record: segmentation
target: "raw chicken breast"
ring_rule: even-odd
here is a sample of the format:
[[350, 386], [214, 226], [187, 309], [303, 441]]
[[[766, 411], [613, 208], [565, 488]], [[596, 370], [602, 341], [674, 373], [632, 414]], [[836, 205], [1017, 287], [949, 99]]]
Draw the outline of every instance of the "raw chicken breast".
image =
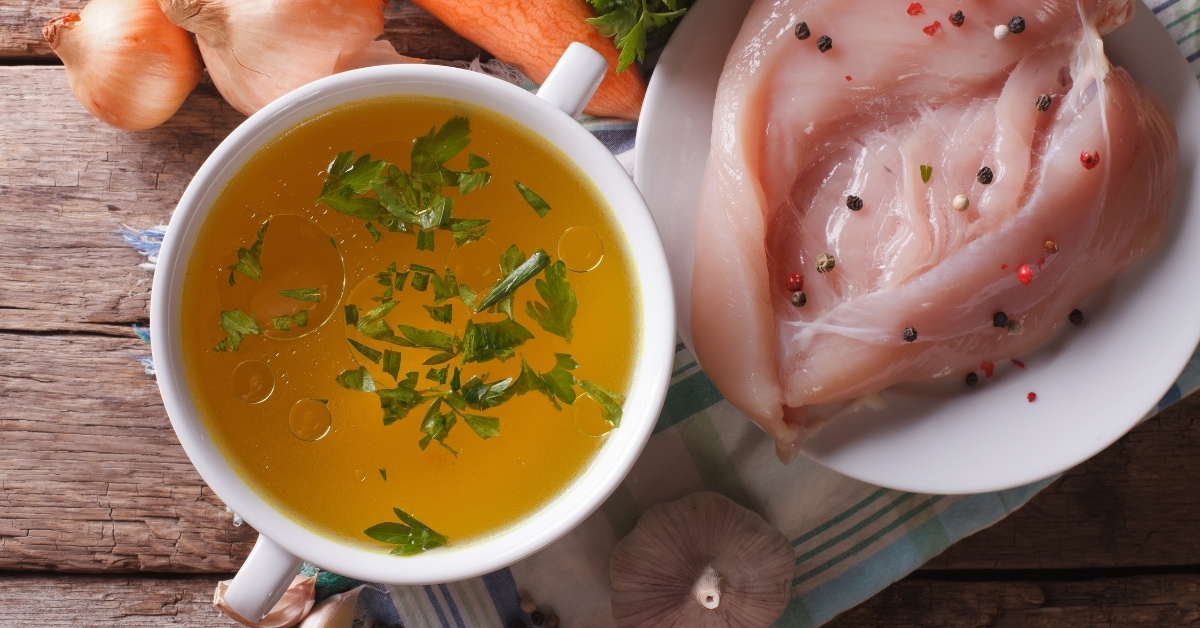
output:
[[[897, 383], [962, 377], [982, 364], [1014, 357], [1041, 345], [1081, 300], [1156, 246], [1163, 237], [1177, 160], [1174, 126], [1161, 105], [1105, 57], [1100, 36], [1133, 17], [1133, 0], [946, 2], [900, 3], [881, 0], [757, 0], [727, 60], [715, 104], [712, 148], [701, 193], [692, 302], [692, 330], [697, 356], [723, 395], [767, 430], [785, 462], [794, 456], [805, 434], [805, 407], [860, 397]], [[794, 306], [786, 277], [800, 272], [807, 304]], [[993, 30], [1022, 15], [1026, 28], [1001, 40]], [[834, 269], [819, 274], [816, 261], [823, 253], [833, 257]], [[799, 40], [795, 27], [803, 20], [812, 36]], [[993, 326], [996, 312], [1005, 312], [1009, 327]], [[970, 202], [962, 212], [953, 207], [959, 194]], [[960, 9], [965, 16], [959, 27], [948, 16]], [[863, 202], [858, 212], [848, 207], [851, 194]], [[831, 37], [833, 47], [821, 53], [821, 36]], [[994, 176], [976, 176], [986, 166]]]

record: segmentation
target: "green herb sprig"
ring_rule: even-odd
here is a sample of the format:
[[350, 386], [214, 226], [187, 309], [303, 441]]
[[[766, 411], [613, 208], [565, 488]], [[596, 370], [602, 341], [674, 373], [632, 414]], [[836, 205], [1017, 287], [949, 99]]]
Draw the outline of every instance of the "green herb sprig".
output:
[[[448, 545], [448, 539], [399, 508], [392, 508], [399, 522], [383, 522], [372, 526], [364, 531], [367, 536], [382, 543], [396, 546], [388, 553], [392, 555], [405, 556], [419, 553]], [[380, 470], [381, 474], [386, 481], [386, 471]]]
[[586, 21], [595, 27], [603, 36], [613, 38], [620, 52], [617, 69], [618, 73], [623, 72], [635, 59], [639, 62], [644, 61], [648, 36], [669, 25], [673, 28], [673, 23], [684, 15], [692, 0], [588, 0], [598, 15]]
[[410, 155], [410, 171], [405, 171], [386, 160], [374, 160], [369, 154], [356, 157], [352, 150], [339, 153], [329, 165], [321, 192], [317, 200], [341, 213], [366, 220], [366, 227], [374, 240], [379, 241], [383, 236], [376, 223], [390, 231], [416, 234], [418, 250], [433, 251], [435, 246], [434, 229], [450, 231], [458, 245], [482, 238], [487, 233], [488, 219], [457, 219], [453, 217], [455, 198], [444, 193], [445, 188], [453, 188], [460, 197], [487, 186], [493, 176], [485, 168], [491, 165], [485, 158], [468, 153], [466, 169], [457, 170], [446, 165], [470, 144], [470, 123], [466, 117], [452, 117], [439, 128], [431, 128], [427, 134], [414, 140]]

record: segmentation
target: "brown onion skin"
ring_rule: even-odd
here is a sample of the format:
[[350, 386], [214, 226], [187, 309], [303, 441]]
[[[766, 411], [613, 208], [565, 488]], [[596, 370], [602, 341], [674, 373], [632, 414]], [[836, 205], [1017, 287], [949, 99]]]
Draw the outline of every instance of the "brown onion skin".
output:
[[80, 14], [70, 13], [51, 20], [43, 27], [43, 36], [64, 63], [69, 85], [81, 104], [97, 118], [115, 127], [128, 130], [145, 130], [162, 124], [176, 112], [200, 80], [204, 68], [197, 47], [190, 34], [170, 23], [159, 9], [156, 0], [91, 0]]

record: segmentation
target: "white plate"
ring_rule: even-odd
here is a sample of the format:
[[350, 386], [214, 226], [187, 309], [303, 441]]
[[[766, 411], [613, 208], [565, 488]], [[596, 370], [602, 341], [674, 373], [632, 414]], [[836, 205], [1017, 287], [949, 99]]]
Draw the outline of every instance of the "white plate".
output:
[[[822, 428], [804, 444], [801, 452], [831, 469], [869, 483], [914, 492], [948, 494], [1000, 490], [1043, 479], [1086, 460], [1125, 434], [1153, 409], [1181, 371], [1200, 340], [1200, 291], [1196, 287], [1200, 256], [1200, 177], [1196, 171], [1200, 128], [1200, 86], [1170, 36], [1140, 1], [1134, 21], [1104, 39], [1109, 56], [1159, 96], [1174, 116], [1180, 138], [1179, 170], [1167, 240], [1156, 254], [1125, 272], [1085, 306], [1086, 326], [1067, 329], [1042, 350], [1025, 357], [1027, 370], [1008, 369], [977, 388], [902, 385], [883, 392], [887, 408], [844, 416]], [[638, 130], [635, 179], [653, 212], [668, 254], [675, 287], [679, 333], [691, 347], [689, 312], [698, 188], [708, 151], [715, 90], [724, 60], [750, 4], [748, 0], [701, 0], [684, 18], [653, 73]], [[1031, 390], [1039, 396], [1033, 404], [1025, 399]]]

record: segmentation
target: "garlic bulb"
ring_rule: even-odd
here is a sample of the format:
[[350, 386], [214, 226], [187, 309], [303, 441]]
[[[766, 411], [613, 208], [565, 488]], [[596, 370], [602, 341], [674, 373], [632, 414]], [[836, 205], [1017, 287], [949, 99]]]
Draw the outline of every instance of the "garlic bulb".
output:
[[781, 533], [757, 515], [717, 493], [697, 492], [671, 503], [656, 505], [643, 514], [634, 530], [617, 544], [610, 561], [610, 577], [613, 587], [612, 614], [619, 628], [674, 626], [693, 628], [717, 627], [764, 628], [772, 625], [787, 608], [796, 561], [791, 545]]
[[172, 23], [195, 34], [205, 65], [214, 84], [227, 102], [240, 112], [249, 115], [283, 94], [314, 80], [347, 70], [366, 66], [420, 61], [398, 54], [388, 41], [376, 41], [383, 31], [383, 1], [376, 0], [158, 0], [162, 10]]
[[253, 622], [240, 616], [225, 604], [225, 593], [231, 580], [219, 582], [214, 593], [213, 605], [231, 618], [245, 626], [253, 628], [284, 628], [294, 626], [307, 616], [314, 604], [316, 576], [297, 575], [279, 601], [259, 622]]
[[201, 78], [202, 64], [196, 46], [187, 32], [172, 25], [159, 10], [156, 0], [91, 0], [79, 14], [70, 13], [51, 20], [43, 27], [43, 36], [64, 63], [68, 82], [75, 96], [94, 116], [111, 125], [128, 130], [142, 130], [157, 126], [172, 117]]

